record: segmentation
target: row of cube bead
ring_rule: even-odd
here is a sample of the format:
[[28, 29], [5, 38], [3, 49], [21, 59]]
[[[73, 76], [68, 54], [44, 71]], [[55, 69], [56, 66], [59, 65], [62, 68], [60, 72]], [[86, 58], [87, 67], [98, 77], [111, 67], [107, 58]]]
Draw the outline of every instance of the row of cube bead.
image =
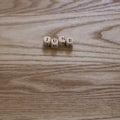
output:
[[59, 46], [62, 47], [66, 46], [67, 47], [72, 48], [73, 44], [73, 39], [71, 38], [66, 38], [63, 36], [59, 36], [57, 40], [57, 38], [52, 38], [48, 36], [45, 36], [43, 42], [43, 43], [45, 47], [58, 48]]

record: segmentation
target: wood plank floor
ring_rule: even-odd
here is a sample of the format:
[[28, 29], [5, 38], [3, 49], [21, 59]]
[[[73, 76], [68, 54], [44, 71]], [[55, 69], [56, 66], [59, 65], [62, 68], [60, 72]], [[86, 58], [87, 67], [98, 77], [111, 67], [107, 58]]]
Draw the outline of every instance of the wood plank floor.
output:
[[[120, 0], [0, 0], [0, 120], [120, 120]], [[63, 35], [66, 37], [72, 37], [74, 40], [74, 46], [72, 50], [64, 48], [52, 49], [44, 48], [42, 42], [44, 35], [49, 35], [54, 38], [58, 35]]]

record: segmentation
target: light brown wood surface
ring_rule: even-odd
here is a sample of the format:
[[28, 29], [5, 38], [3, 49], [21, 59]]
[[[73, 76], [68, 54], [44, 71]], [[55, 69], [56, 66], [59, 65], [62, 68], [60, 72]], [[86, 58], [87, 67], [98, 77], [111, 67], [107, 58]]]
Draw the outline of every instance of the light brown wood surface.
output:
[[[0, 0], [0, 120], [120, 120], [120, 0]], [[74, 45], [73, 50], [63, 48], [55, 49], [48, 49], [43, 47], [42, 43], [44, 35], [49, 35], [55, 38], [58, 34], [74, 38]]]

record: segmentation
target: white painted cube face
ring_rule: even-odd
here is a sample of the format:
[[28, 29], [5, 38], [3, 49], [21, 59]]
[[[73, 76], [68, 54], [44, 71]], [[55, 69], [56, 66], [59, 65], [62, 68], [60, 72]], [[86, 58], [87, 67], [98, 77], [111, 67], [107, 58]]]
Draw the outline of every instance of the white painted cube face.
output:
[[43, 42], [44, 46], [46, 47], [50, 47], [51, 43], [51, 37], [47, 36], [45, 36]]
[[51, 47], [54, 48], [58, 48], [58, 39], [54, 38], [52, 39], [51, 40]]
[[71, 38], [67, 38], [66, 42], [66, 46], [70, 48], [73, 47], [73, 39]]
[[65, 37], [63, 36], [59, 36], [58, 40], [59, 42], [60, 47], [61, 46], [65, 46], [66, 42]]

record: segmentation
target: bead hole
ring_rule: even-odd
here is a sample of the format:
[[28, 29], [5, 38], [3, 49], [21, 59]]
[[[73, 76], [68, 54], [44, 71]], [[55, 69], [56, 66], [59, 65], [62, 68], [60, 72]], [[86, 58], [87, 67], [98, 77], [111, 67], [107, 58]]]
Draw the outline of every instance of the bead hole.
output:
[[73, 40], [69, 39], [69, 43], [70, 42]]

